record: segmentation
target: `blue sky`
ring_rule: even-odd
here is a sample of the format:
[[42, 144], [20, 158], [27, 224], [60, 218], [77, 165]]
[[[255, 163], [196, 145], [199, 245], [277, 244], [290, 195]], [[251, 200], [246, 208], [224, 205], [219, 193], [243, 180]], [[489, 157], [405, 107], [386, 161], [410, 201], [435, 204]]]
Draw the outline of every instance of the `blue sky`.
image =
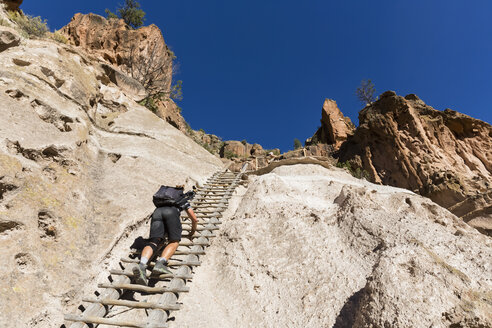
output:
[[[154, 23], [161, 28], [166, 42], [178, 56], [179, 70], [176, 79], [183, 80], [184, 99], [179, 104], [183, 109], [183, 115], [194, 129], [202, 128], [223, 138], [261, 143], [265, 148], [279, 147], [283, 152], [293, 148], [293, 138], [303, 141], [314, 133], [320, 124], [321, 108], [324, 98], [336, 100], [342, 112], [358, 124], [357, 113], [363, 107], [353, 93], [362, 79], [373, 79], [378, 94], [391, 89], [402, 95], [414, 93], [436, 109], [450, 108], [490, 123], [492, 119], [490, 99], [492, 95], [492, 0], [459, 1], [455, 0], [373, 1], [331, 1], [213, 0], [159, 1], [141, 0], [142, 7], [147, 13], [146, 24]], [[46, 18], [52, 30], [67, 24], [75, 12], [104, 14], [105, 7], [114, 10], [122, 1], [71, 1], [61, 0], [43, 1], [25, 0], [21, 7], [26, 13]]]

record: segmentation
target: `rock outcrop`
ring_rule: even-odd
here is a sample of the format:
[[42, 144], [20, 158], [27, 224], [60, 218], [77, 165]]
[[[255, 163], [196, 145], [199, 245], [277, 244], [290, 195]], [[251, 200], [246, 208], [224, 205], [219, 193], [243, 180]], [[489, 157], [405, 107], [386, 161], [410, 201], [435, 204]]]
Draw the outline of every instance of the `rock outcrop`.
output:
[[250, 155], [251, 145], [245, 142], [237, 141], [233, 140], [229, 140], [225, 142], [223, 147], [221, 151], [221, 157], [224, 157], [229, 158], [238, 157], [242, 158], [247, 157]]
[[429, 199], [403, 189], [378, 185], [354, 178], [340, 169], [309, 165], [280, 166], [269, 174], [250, 178], [248, 189], [239, 190], [238, 198], [231, 199], [232, 208], [225, 215], [218, 236], [207, 250], [206, 260], [196, 271], [191, 291], [181, 299], [183, 306], [169, 327], [177, 327], [359, 327], [492, 327], [492, 241]]
[[273, 161], [280, 158], [280, 149], [264, 149], [260, 144], [250, 144], [245, 140], [241, 141], [229, 140], [223, 143], [219, 153], [220, 157], [227, 163], [229, 159], [229, 168], [233, 171], [238, 171], [242, 168], [244, 164], [248, 164], [248, 170], [256, 170], [266, 166]]
[[[154, 94], [158, 91], [169, 94], [171, 85], [174, 54], [169, 49], [164, 40], [160, 29], [154, 25], [147, 26], [134, 30], [130, 28], [120, 19], [106, 19], [101, 16], [93, 14], [84, 15], [79, 13], [74, 16], [69, 24], [60, 30], [66, 36], [69, 43], [82, 49], [86, 52], [111, 64], [105, 66], [112, 81], [123, 89], [137, 101], [142, 100], [150, 94]], [[169, 97], [165, 97], [161, 100], [155, 100], [156, 114], [170, 124], [187, 135], [192, 136], [191, 129], [181, 114], [180, 108]], [[143, 77], [153, 73], [152, 80], [159, 85], [148, 85], [148, 80]], [[140, 86], [132, 81], [140, 82]]]
[[170, 124], [182, 132], [186, 134], [191, 137], [191, 129], [181, 114], [181, 110], [173, 100], [169, 99], [165, 99], [157, 102], [157, 109], [156, 114]]
[[[79, 48], [45, 40], [23, 40], [21, 45], [2, 51], [0, 59], [0, 255], [2, 262], [0, 269], [0, 327], [59, 327], [63, 322], [63, 311], [73, 312], [78, 305], [83, 294], [88, 295], [85, 285], [96, 287], [89, 282], [103, 270], [108, 256], [118, 241], [136, 226], [144, 223], [154, 207], [150, 198], [160, 184], [186, 184], [188, 188], [197, 182], [201, 182], [222, 166], [222, 162], [179, 131], [133, 100], [133, 94], [113, 82], [99, 60], [86, 54]], [[85, 38], [96, 32], [86, 31]]]
[[372, 181], [408, 189], [430, 198], [485, 233], [492, 233], [492, 126], [487, 123], [449, 109], [442, 111], [436, 110], [426, 104], [415, 95], [398, 96], [393, 92], [389, 91], [382, 94], [378, 101], [363, 109], [359, 115], [360, 125], [351, 139], [345, 143], [340, 151], [340, 162], [350, 161], [352, 168], [360, 168], [366, 171]]
[[117, 67], [124, 72], [140, 81], [140, 73], [149, 73], [146, 67], [139, 67], [140, 63], [152, 60], [152, 71], [158, 69], [160, 73], [155, 79], [159, 81], [163, 90], [169, 93], [172, 77], [172, 64], [173, 56], [165, 43], [160, 29], [154, 25], [145, 26], [135, 30], [128, 27], [122, 19], [107, 19], [95, 14], [82, 14], [78, 13], [72, 18], [71, 22], [59, 31], [67, 38], [69, 44], [79, 47], [88, 53], [98, 57]]
[[338, 107], [335, 101], [330, 99], [325, 99], [322, 109], [321, 127], [316, 132], [310, 139], [306, 140], [306, 145], [315, 145], [319, 143], [333, 145], [334, 150], [339, 149], [342, 143], [346, 141], [348, 137], [352, 136], [356, 128], [349, 118], [344, 116]]
[[17, 11], [21, 10], [19, 8], [23, 1], [24, 0], [1, 0], [0, 3], [5, 5], [5, 9], [9, 11]]

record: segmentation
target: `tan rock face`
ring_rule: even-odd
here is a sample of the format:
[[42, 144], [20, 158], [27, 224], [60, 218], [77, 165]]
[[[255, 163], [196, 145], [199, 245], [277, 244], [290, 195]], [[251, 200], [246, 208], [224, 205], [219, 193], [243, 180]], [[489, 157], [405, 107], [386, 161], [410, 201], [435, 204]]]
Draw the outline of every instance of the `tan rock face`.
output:
[[307, 145], [319, 143], [332, 144], [335, 150], [339, 149], [342, 143], [347, 140], [348, 137], [354, 135], [355, 127], [349, 118], [344, 116], [334, 100], [325, 99], [322, 110], [321, 126], [312, 138], [306, 142]]
[[72, 19], [70, 23], [60, 30], [67, 38], [69, 43], [83, 49], [87, 52], [105, 60], [118, 68], [124, 72], [132, 75], [130, 71], [131, 67], [130, 62], [135, 61], [140, 61], [153, 57], [156, 64], [163, 64], [163, 71], [161, 76], [163, 88], [168, 92], [171, 84], [172, 68], [172, 59], [159, 28], [154, 25], [145, 26], [135, 30], [131, 29], [120, 19], [112, 19], [108, 20], [101, 16], [93, 14], [89, 14], [85, 15], [78, 13]]
[[231, 158], [232, 157], [245, 157], [250, 155], [247, 152], [247, 146], [241, 142], [239, 141], [230, 140], [225, 142], [223, 149], [221, 151], [221, 157]]
[[166, 99], [161, 101], [158, 101], [157, 106], [157, 115], [176, 128], [182, 132], [186, 134], [190, 134], [189, 127], [181, 114], [180, 110], [176, 103], [170, 99]]
[[1, 0], [0, 3], [1, 3], [5, 4], [6, 8], [6, 10], [11, 11], [15, 11], [19, 10], [20, 5], [22, 4], [23, 0]]
[[0, 256], [3, 260], [0, 270], [0, 327], [60, 327], [63, 322], [63, 312], [76, 312], [83, 294], [87, 296], [96, 285], [91, 280], [102, 271], [107, 271], [106, 262], [108, 253], [128, 232], [127, 228], [143, 222], [154, 208], [151, 197], [160, 184], [186, 184], [188, 188], [196, 182], [201, 182], [222, 166], [221, 161], [149, 110], [137, 104], [131, 96], [110, 81], [100, 63], [77, 48], [50, 41], [36, 40], [24, 40], [20, 46], [9, 48], [0, 55]]
[[427, 105], [415, 95], [409, 95], [404, 98], [397, 95], [393, 92], [386, 92], [381, 95], [379, 100], [361, 111], [359, 117], [360, 125], [352, 138], [341, 149], [340, 161], [350, 161], [354, 168], [358, 167], [367, 171], [373, 181], [409, 189], [428, 197], [467, 221], [480, 217], [479, 222], [492, 220], [492, 125], [451, 110], [439, 111]]
[[197, 269], [190, 292], [182, 298], [183, 308], [176, 313], [176, 319], [169, 327], [332, 327], [336, 328], [349, 327], [492, 327], [492, 240], [478, 232], [432, 201], [404, 189], [377, 185], [353, 177], [340, 169], [326, 169], [317, 165], [279, 166], [270, 173], [257, 177], [250, 176], [247, 190], [237, 190], [243, 195], [241, 199], [231, 198], [231, 205], [236, 209], [224, 215], [218, 236], [207, 250], [206, 260]]

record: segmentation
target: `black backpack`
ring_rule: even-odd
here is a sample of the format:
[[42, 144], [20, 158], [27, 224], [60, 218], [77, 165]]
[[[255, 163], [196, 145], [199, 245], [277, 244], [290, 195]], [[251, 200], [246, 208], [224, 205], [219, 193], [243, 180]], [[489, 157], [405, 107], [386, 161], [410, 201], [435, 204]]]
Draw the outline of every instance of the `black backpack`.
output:
[[185, 196], [182, 189], [166, 186], [162, 185], [159, 189], [153, 196], [153, 202], [156, 207], [174, 206], [178, 206], [180, 202]]

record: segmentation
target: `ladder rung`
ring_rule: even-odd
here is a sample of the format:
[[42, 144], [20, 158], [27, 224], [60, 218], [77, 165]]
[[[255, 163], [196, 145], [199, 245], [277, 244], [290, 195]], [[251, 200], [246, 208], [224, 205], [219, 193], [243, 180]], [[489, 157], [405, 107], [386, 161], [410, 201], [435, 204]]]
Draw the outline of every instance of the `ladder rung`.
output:
[[[196, 231], [209, 231], [218, 230], [221, 228], [214, 226], [206, 226], [202, 227], [198, 227], [197, 226]], [[191, 230], [191, 226], [190, 226], [187, 225], [182, 227], [183, 229], [184, 230], [189, 231]]]
[[[184, 279], [188, 280], [193, 278], [193, 276], [191, 275], [170, 274], [169, 274], [164, 274], [157, 276], [151, 278], [158, 279], [167, 279], [171, 278]], [[134, 277], [134, 275], [132, 271], [117, 270], [110, 270], [110, 273], [116, 275], [124, 275], [130, 277]], [[150, 273], [146, 275], [150, 278]]]
[[180, 309], [180, 304], [163, 304], [148, 302], [131, 301], [125, 300], [106, 299], [88, 298], [84, 298], [82, 301], [92, 303], [97, 303], [105, 305], [121, 306], [125, 306], [131, 308], [151, 309], [172, 310], [176, 311]]
[[[170, 260], [167, 265], [171, 267], [176, 266], [200, 266], [202, 262], [196, 261], [182, 261]], [[139, 259], [133, 259], [124, 257], [120, 259], [121, 262], [126, 263], [139, 263]], [[155, 262], [151, 262], [147, 265], [152, 268], [155, 264]]]
[[115, 284], [101, 283], [97, 285], [100, 288], [109, 288], [118, 289], [129, 290], [148, 293], [163, 293], [170, 292], [174, 293], [185, 292], [189, 292], [190, 287], [152, 287], [136, 284]]
[[63, 318], [68, 321], [89, 323], [96, 324], [101, 324], [108, 325], [125, 327], [146, 328], [166, 328], [169, 326], [164, 323], [157, 323], [152, 325], [139, 323], [130, 321], [113, 319], [89, 316], [66, 314]]

